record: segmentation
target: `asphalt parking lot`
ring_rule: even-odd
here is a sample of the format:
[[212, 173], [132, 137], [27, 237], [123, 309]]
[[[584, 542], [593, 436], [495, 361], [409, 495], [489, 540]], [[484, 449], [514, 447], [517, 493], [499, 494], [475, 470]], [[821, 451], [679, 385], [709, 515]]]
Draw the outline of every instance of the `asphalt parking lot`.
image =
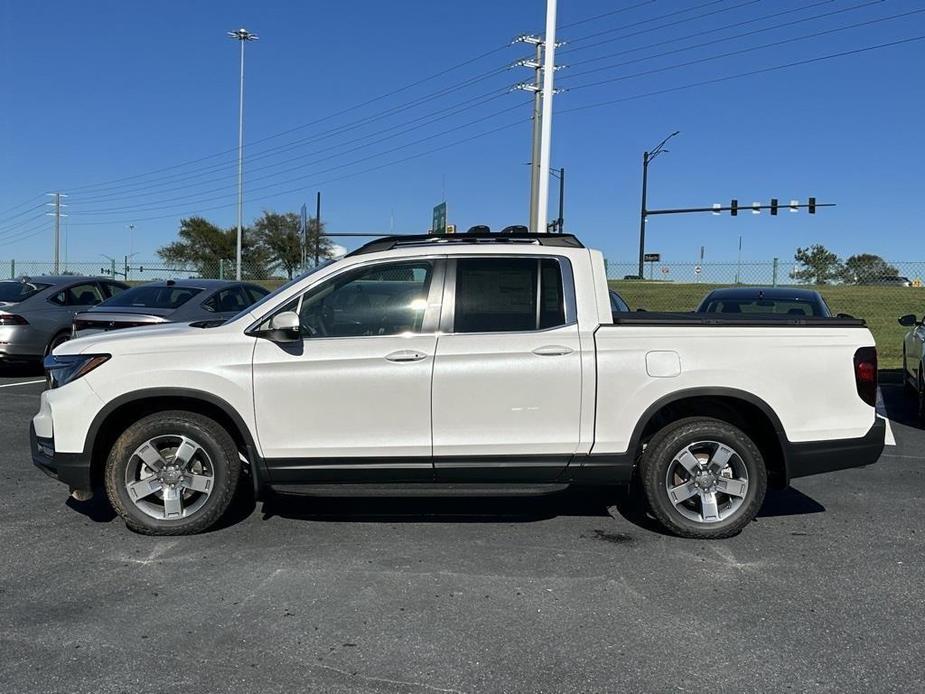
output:
[[631, 512], [616, 521], [605, 513], [606, 497], [571, 495], [517, 501], [307, 500], [240, 505], [229, 524], [205, 535], [185, 538], [149, 538], [130, 533], [102, 501], [70, 502], [64, 488], [31, 466], [27, 423], [38, 406], [42, 376], [20, 371], [0, 374], [0, 548], [0, 692], [184, 692], [196, 691], [333, 692], [784, 691], [923, 691], [925, 616], [925, 432], [915, 428], [898, 384], [881, 386], [896, 442], [875, 466], [798, 480], [790, 490], [770, 494], [758, 519], [738, 537], [714, 543], [665, 537]]

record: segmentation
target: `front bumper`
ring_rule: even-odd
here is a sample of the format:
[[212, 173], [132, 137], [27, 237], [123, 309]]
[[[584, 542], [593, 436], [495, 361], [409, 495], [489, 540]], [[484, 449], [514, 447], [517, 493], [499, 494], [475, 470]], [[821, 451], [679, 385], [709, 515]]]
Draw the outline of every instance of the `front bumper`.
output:
[[886, 420], [877, 416], [873, 425], [865, 436], [853, 439], [840, 439], [786, 444], [786, 454], [788, 478], [796, 478], [844, 469], [865, 466], [876, 462], [880, 457], [885, 445]]
[[81, 490], [90, 491], [92, 488], [90, 456], [83, 453], [60, 453], [55, 451], [53, 438], [43, 438], [37, 436], [34, 424], [30, 423], [30, 446], [33, 462], [38, 468], [53, 478], [67, 485], [72, 490]]

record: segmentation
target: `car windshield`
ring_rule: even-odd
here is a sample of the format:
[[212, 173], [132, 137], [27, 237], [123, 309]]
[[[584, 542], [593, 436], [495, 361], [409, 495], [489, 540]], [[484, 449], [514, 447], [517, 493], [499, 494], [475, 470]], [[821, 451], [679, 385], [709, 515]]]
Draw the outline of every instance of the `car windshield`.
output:
[[825, 316], [829, 314], [816, 302], [792, 298], [788, 299], [748, 298], [719, 298], [717, 299], [709, 299], [699, 312], [704, 313], [745, 314], [779, 314], [801, 316]]
[[202, 288], [189, 287], [167, 286], [144, 285], [130, 289], [98, 305], [102, 307], [128, 307], [162, 309], [176, 309], [190, 300], [195, 296], [202, 292]]
[[26, 299], [51, 286], [50, 284], [46, 284], [31, 282], [15, 281], [10, 280], [6, 281], [0, 281], [0, 302], [16, 303]]

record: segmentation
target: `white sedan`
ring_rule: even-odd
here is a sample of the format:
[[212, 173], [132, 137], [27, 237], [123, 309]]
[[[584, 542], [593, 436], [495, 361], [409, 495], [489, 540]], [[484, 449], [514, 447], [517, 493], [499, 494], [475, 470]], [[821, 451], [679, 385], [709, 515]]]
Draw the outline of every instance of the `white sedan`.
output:
[[903, 350], [903, 368], [904, 384], [909, 393], [915, 394], [918, 404], [918, 417], [925, 422], [925, 371], [923, 367], [925, 355], [925, 325], [913, 314], [907, 314], [898, 319], [900, 325], [910, 328], [904, 337]]

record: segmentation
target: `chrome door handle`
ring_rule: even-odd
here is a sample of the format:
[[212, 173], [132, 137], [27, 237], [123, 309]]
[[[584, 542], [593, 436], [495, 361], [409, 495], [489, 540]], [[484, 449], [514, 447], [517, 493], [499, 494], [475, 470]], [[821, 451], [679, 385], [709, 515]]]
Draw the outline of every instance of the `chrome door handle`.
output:
[[428, 356], [425, 353], [412, 350], [399, 350], [385, 356], [385, 359], [394, 362], [413, 362], [423, 360]]
[[532, 350], [532, 353], [539, 356], [560, 356], [569, 354], [573, 352], [573, 350], [567, 346], [557, 345], [545, 345]]

